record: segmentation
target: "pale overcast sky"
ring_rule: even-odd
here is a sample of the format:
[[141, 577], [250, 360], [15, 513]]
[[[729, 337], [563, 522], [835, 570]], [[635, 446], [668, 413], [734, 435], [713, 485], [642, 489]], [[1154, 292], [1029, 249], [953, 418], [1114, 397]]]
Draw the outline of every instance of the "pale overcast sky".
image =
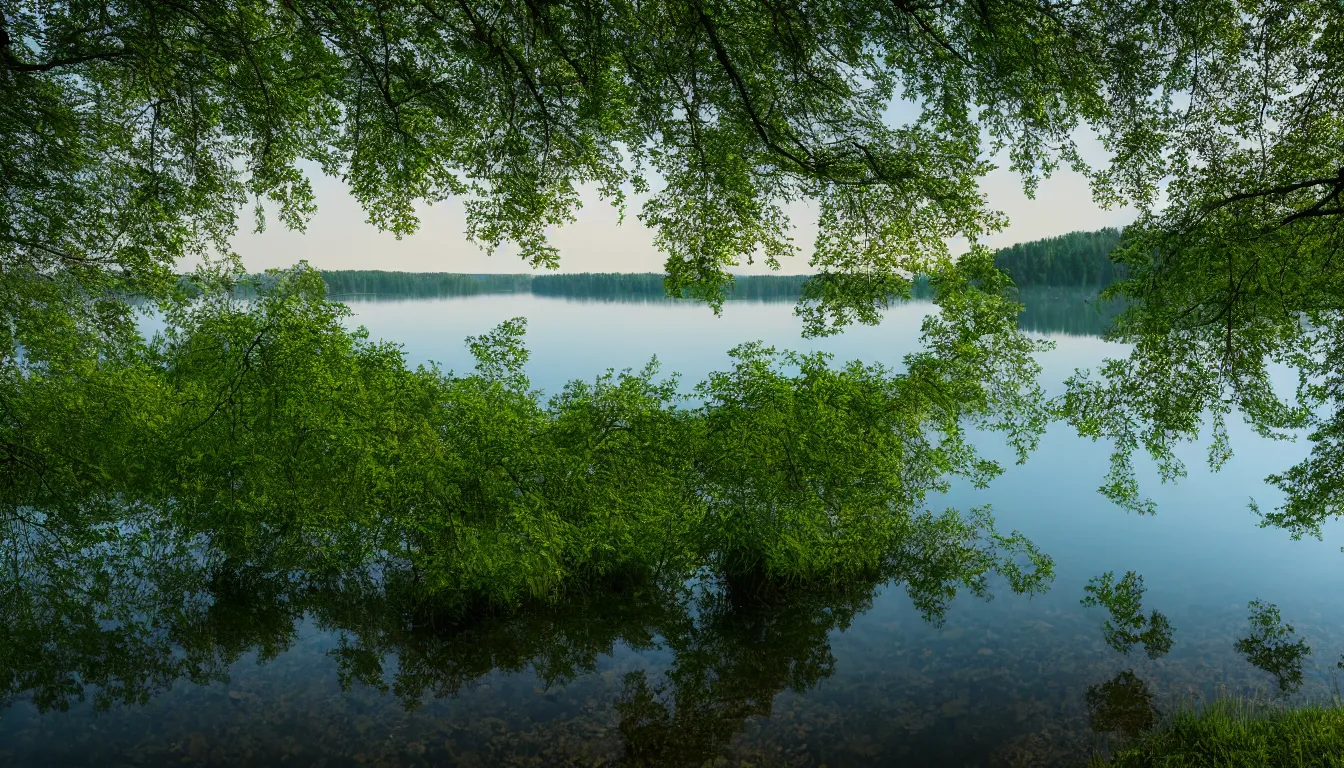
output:
[[[368, 224], [364, 213], [339, 180], [319, 175], [313, 179], [319, 208], [305, 233], [288, 231], [272, 217], [268, 231], [254, 235], [251, 215], [244, 215], [234, 246], [249, 271], [288, 266], [302, 259], [319, 269], [368, 269], [478, 273], [517, 273], [530, 271], [526, 264], [510, 252], [488, 256], [466, 239], [462, 203], [451, 201], [422, 209], [420, 231], [400, 241]], [[1094, 204], [1086, 181], [1078, 174], [1062, 170], [1040, 184], [1035, 201], [1026, 198], [1017, 175], [1001, 168], [981, 181], [990, 205], [1009, 215], [1009, 227], [988, 241], [994, 247], [1076, 231], [1126, 225], [1136, 216], [1131, 209], [1104, 211]], [[625, 222], [618, 225], [615, 208], [591, 195], [575, 222], [552, 232], [552, 242], [559, 248], [562, 272], [662, 272], [663, 258], [652, 245], [652, 232], [637, 219], [640, 200], [631, 200]], [[808, 273], [807, 258], [812, 246], [816, 214], [802, 205], [792, 212], [799, 255], [783, 265], [781, 273]], [[759, 264], [734, 270], [744, 274], [770, 271]]]

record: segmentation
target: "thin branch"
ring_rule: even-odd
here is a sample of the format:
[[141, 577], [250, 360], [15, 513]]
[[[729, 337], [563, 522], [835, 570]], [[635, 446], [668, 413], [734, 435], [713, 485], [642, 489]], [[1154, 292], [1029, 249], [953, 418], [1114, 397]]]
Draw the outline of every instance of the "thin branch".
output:
[[1235, 194], [1217, 202], [1204, 206], [1202, 213], [1206, 214], [1240, 201], [1276, 195], [1282, 195], [1307, 188], [1319, 186], [1344, 184], [1344, 168], [1341, 168], [1338, 174], [1334, 177], [1315, 178], [1263, 190]]
[[1321, 208], [1317, 206], [1311, 209], [1303, 210], [1284, 219], [1279, 226], [1281, 227], [1299, 219], [1340, 215], [1344, 214], [1344, 206], [1339, 206], [1332, 208]]
[[968, 66], [974, 66], [969, 58], [954, 47], [933, 28], [928, 23], [919, 13], [919, 9], [913, 6], [906, 0], [894, 0], [895, 7], [906, 16], [914, 20], [917, 25], [939, 46], [959, 61]]
[[778, 144], [770, 137], [741, 76], [718, 35], [717, 27], [698, 2], [695, 7], [700, 24], [705, 30], [714, 49], [715, 56], [725, 71], [742, 101], [756, 133], [767, 147], [792, 161], [801, 169], [809, 173], [815, 173], [817, 169], [810, 161], [803, 159]]
[[88, 54], [62, 59], [56, 59], [40, 64], [31, 64], [20, 61], [8, 50], [8, 46], [0, 47], [3, 52], [4, 67], [9, 71], [27, 73], [43, 73], [59, 68], [72, 66], [93, 61], [111, 60], [132, 55], [131, 51], [125, 49]]

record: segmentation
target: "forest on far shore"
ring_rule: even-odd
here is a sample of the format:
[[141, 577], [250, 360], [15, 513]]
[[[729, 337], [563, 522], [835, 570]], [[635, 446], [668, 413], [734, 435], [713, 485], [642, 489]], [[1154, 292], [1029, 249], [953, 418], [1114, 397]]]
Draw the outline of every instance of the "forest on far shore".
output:
[[[545, 296], [601, 300], [653, 301], [667, 299], [662, 273], [590, 273], [530, 275], [524, 274], [468, 274], [437, 272], [418, 273], [375, 270], [322, 270], [322, 277], [332, 298], [338, 300], [388, 296], [411, 297], [443, 297], [516, 292]], [[1124, 265], [1112, 263], [1110, 255], [1120, 241], [1120, 229], [1109, 228], [1090, 232], [1080, 232], [1014, 245], [995, 252], [995, 264], [1008, 273], [1019, 287], [1075, 287], [1102, 288], [1124, 277]], [[739, 275], [728, 289], [726, 299], [756, 301], [795, 301], [801, 294], [808, 275]], [[913, 292], [920, 297], [930, 294], [924, 281], [917, 281]]]

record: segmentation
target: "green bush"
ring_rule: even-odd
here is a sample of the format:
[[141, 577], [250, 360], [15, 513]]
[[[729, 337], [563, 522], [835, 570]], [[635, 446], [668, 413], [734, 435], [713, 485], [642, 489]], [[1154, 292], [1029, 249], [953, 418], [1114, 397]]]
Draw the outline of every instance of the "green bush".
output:
[[[1046, 419], [1030, 354], [1038, 347], [1015, 330], [1016, 307], [985, 282], [996, 273], [970, 258], [937, 286], [943, 313], [924, 324], [925, 351], [906, 358], [904, 372], [745, 345], [733, 350], [733, 365], [681, 395], [676, 378], [659, 378], [657, 365], [572, 382], [547, 400], [526, 379], [522, 319], [468, 340], [477, 368], [463, 374], [407, 365], [400, 348], [347, 329], [348, 309], [327, 299], [320, 275], [305, 268], [268, 274], [245, 299], [228, 280], [203, 285], [166, 311], [166, 330], [123, 360], [86, 361], [75, 368], [42, 370], [8, 381], [8, 436], [42, 472], [16, 475], [5, 496], [11, 520], [21, 513], [91, 531], [88, 509], [102, 509], [106, 521], [135, 508], [230, 558], [245, 559], [283, 540], [313, 552], [306, 558], [337, 571], [368, 565], [409, 578], [419, 595], [449, 612], [510, 608], [598, 582], [679, 583], [704, 568], [717, 577], [783, 584], [908, 572], [915, 552], [939, 568], [916, 581], [984, 589], [986, 573], [1004, 572], [1015, 590], [1036, 589], [1049, 575], [1049, 562], [1018, 535], [999, 536], [988, 513], [934, 515], [923, 509], [925, 496], [958, 475], [985, 483], [1001, 467], [979, 457], [966, 438], [969, 426], [1003, 430], [1023, 457]], [[68, 479], [56, 493], [43, 478]]]

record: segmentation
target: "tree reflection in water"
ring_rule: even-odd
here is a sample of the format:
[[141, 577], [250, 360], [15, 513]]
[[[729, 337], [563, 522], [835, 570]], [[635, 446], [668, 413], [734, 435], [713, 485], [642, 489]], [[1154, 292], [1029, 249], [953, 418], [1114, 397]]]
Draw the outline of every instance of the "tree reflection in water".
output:
[[1136, 676], [1131, 669], [1119, 673], [1113, 678], [1102, 683], [1089, 686], [1085, 695], [1090, 727], [1098, 733], [1118, 733], [1128, 738], [1134, 738], [1140, 733], [1153, 727], [1159, 716], [1152, 694], [1143, 681]]
[[961, 590], [988, 596], [986, 574], [995, 561], [969, 528], [933, 517], [881, 573], [828, 585], [725, 584], [709, 577], [667, 584], [629, 583], [576, 592], [505, 615], [487, 615], [465, 623], [441, 617], [420, 597], [410, 570], [353, 568], [301, 540], [278, 538], [246, 559], [223, 555], [202, 538], [125, 519], [80, 541], [46, 539], [38, 527], [12, 527], [10, 558], [18, 564], [0, 600], [0, 705], [28, 699], [39, 711], [63, 710], [90, 697], [97, 709], [146, 703], [181, 680], [196, 684], [228, 681], [230, 668], [247, 654], [266, 663], [293, 646], [305, 619], [340, 639], [332, 656], [342, 688], [365, 686], [396, 695], [409, 710], [431, 697], [452, 697], [497, 671], [531, 671], [549, 688], [593, 672], [620, 647], [664, 653], [671, 659], [665, 671], [638, 670], [625, 673], [614, 707], [625, 761], [635, 765], [696, 764], [716, 757], [752, 717], [768, 717], [780, 692], [807, 690], [831, 675], [835, 664], [829, 638], [870, 607], [879, 585], [899, 581], [929, 621], [939, 622], [949, 600]]
[[643, 670], [627, 673], [617, 706], [626, 761], [633, 765], [699, 765], [715, 758], [750, 717], [770, 717], [775, 696], [784, 690], [803, 692], [831, 675], [835, 662], [828, 639], [832, 630], [845, 629], [854, 617], [869, 609], [876, 584], [871, 582], [743, 596], [732, 591], [706, 593], [699, 602], [697, 621], [683, 625], [686, 631], [665, 638], [675, 657], [661, 681], [651, 681]]

